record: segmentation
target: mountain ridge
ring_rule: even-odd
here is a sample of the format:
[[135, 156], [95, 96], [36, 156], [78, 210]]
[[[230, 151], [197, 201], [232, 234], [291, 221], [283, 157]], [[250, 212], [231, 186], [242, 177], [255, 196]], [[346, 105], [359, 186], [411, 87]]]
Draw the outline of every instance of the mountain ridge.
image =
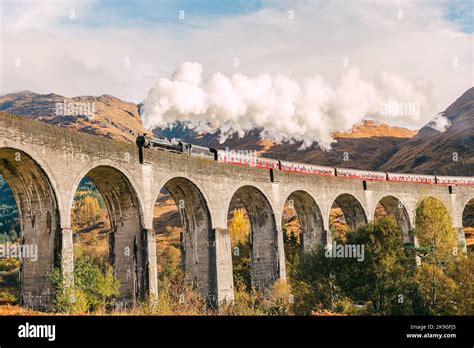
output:
[[[474, 147], [474, 88], [470, 88], [443, 112], [452, 124], [445, 132], [441, 133], [431, 128], [429, 124], [416, 131], [401, 127], [396, 127], [371, 120], [365, 120], [354, 126], [349, 132], [338, 132], [334, 134], [336, 141], [330, 151], [324, 151], [315, 145], [301, 151], [299, 142], [288, 142], [277, 144], [268, 139], [262, 139], [258, 129], [249, 132], [241, 138], [233, 135], [221, 143], [219, 132], [202, 134], [186, 128], [185, 124], [177, 124], [170, 128], [152, 130], [171, 138], [175, 137], [199, 145], [224, 149], [256, 151], [259, 156], [270, 157], [291, 161], [333, 166], [350, 167], [359, 169], [434, 174], [473, 175], [474, 156], [469, 147]], [[140, 104], [123, 101], [111, 95], [91, 96], [83, 96], [68, 98], [54, 93], [40, 94], [29, 91], [14, 92], [0, 97], [0, 110], [87, 133], [133, 143], [137, 135], [148, 131], [142, 125], [139, 112]], [[70, 116], [56, 114], [56, 104], [65, 103], [94, 103], [95, 114], [92, 119], [82, 115]], [[457, 153], [458, 161], [448, 160], [453, 153]]]

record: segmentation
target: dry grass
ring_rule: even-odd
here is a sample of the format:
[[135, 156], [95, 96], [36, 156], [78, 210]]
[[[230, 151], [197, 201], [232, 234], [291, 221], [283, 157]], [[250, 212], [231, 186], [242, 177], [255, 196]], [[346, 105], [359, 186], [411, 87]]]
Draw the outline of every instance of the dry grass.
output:
[[35, 311], [28, 309], [23, 308], [19, 305], [15, 305], [7, 304], [5, 305], [0, 305], [0, 315], [3, 316], [37, 316], [50, 315], [54, 315], [54, 313], [49, 313], [37, 311]]

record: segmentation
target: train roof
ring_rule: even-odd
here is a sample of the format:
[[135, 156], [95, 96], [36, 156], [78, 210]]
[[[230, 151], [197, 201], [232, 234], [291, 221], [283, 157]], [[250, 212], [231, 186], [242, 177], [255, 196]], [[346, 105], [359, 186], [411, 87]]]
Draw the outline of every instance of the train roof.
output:
[[436, 176], [434, 175], [423, 174], [409, 173], [399, 173], [387, 172], [388, 175], [403, 176], [410, 176], [415, 177], [413, 176], [420, 177], [434, 178]]
[[452, 178], [459, 179], [474, 180], [474, 177], [466, 176], [444, 176], [436, 175], [437, 178], [446, 179]]
[[351, 168], [345, 168], [335, 167], [337, 171], [338, 170], [343, 170], [355, 172], [364, 173], [372, 173], [385, 175], [386, 173], [384, 172], [368, 170], [357, 169]]
[[281, 163], [292, 164], [306, 166], [310, 166], [323, 168], [327, 168], [334, 169], [334, 167], [328, 166], [319, 165], [315, 164], [305, 163], [298, 162], [286, 161], [282, 160], [280, 161]]

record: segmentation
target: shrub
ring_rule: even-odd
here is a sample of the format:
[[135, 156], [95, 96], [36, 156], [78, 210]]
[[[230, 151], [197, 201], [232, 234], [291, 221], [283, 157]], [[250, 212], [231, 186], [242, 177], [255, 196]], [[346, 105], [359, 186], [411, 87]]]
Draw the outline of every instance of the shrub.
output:
[[71, 286], [65, 286], [61, 270], [58, 268], [53, 269], [49, 275], [56, 288], [56, 294], [54, 302], [56, 312], [77, 313], [81, 313], [99, 311], [103, 311], [112, 305], [114, 299], [119, 293], [120, 282], [114, 277], [113, 268], [106, 263], [103, 258], [94, 258], [86, 254], [84, 254], [75, 259], [74, 274], [74, 284]]

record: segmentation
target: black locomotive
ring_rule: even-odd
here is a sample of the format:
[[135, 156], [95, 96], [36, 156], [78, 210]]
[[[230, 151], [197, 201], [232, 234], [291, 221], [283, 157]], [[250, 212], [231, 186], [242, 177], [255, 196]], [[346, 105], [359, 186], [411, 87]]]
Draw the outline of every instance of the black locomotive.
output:
[[192, 156], [203, 157], [208, 158], [213, 160], [217, 160], [217, 150], [215, 149], [191, 144], [184, 142], [179, 139], [174, 138], [170, 139], [160, 134], [155, 134], [155, 138], [150, 138], [145, 134], [139, 135], [136, 139], [136, 144], [139, 150], [140, 159], [140, 163], [143, 163], [143, 148], [148, 148], [160, 150], [165, 150], [188, 155]]

